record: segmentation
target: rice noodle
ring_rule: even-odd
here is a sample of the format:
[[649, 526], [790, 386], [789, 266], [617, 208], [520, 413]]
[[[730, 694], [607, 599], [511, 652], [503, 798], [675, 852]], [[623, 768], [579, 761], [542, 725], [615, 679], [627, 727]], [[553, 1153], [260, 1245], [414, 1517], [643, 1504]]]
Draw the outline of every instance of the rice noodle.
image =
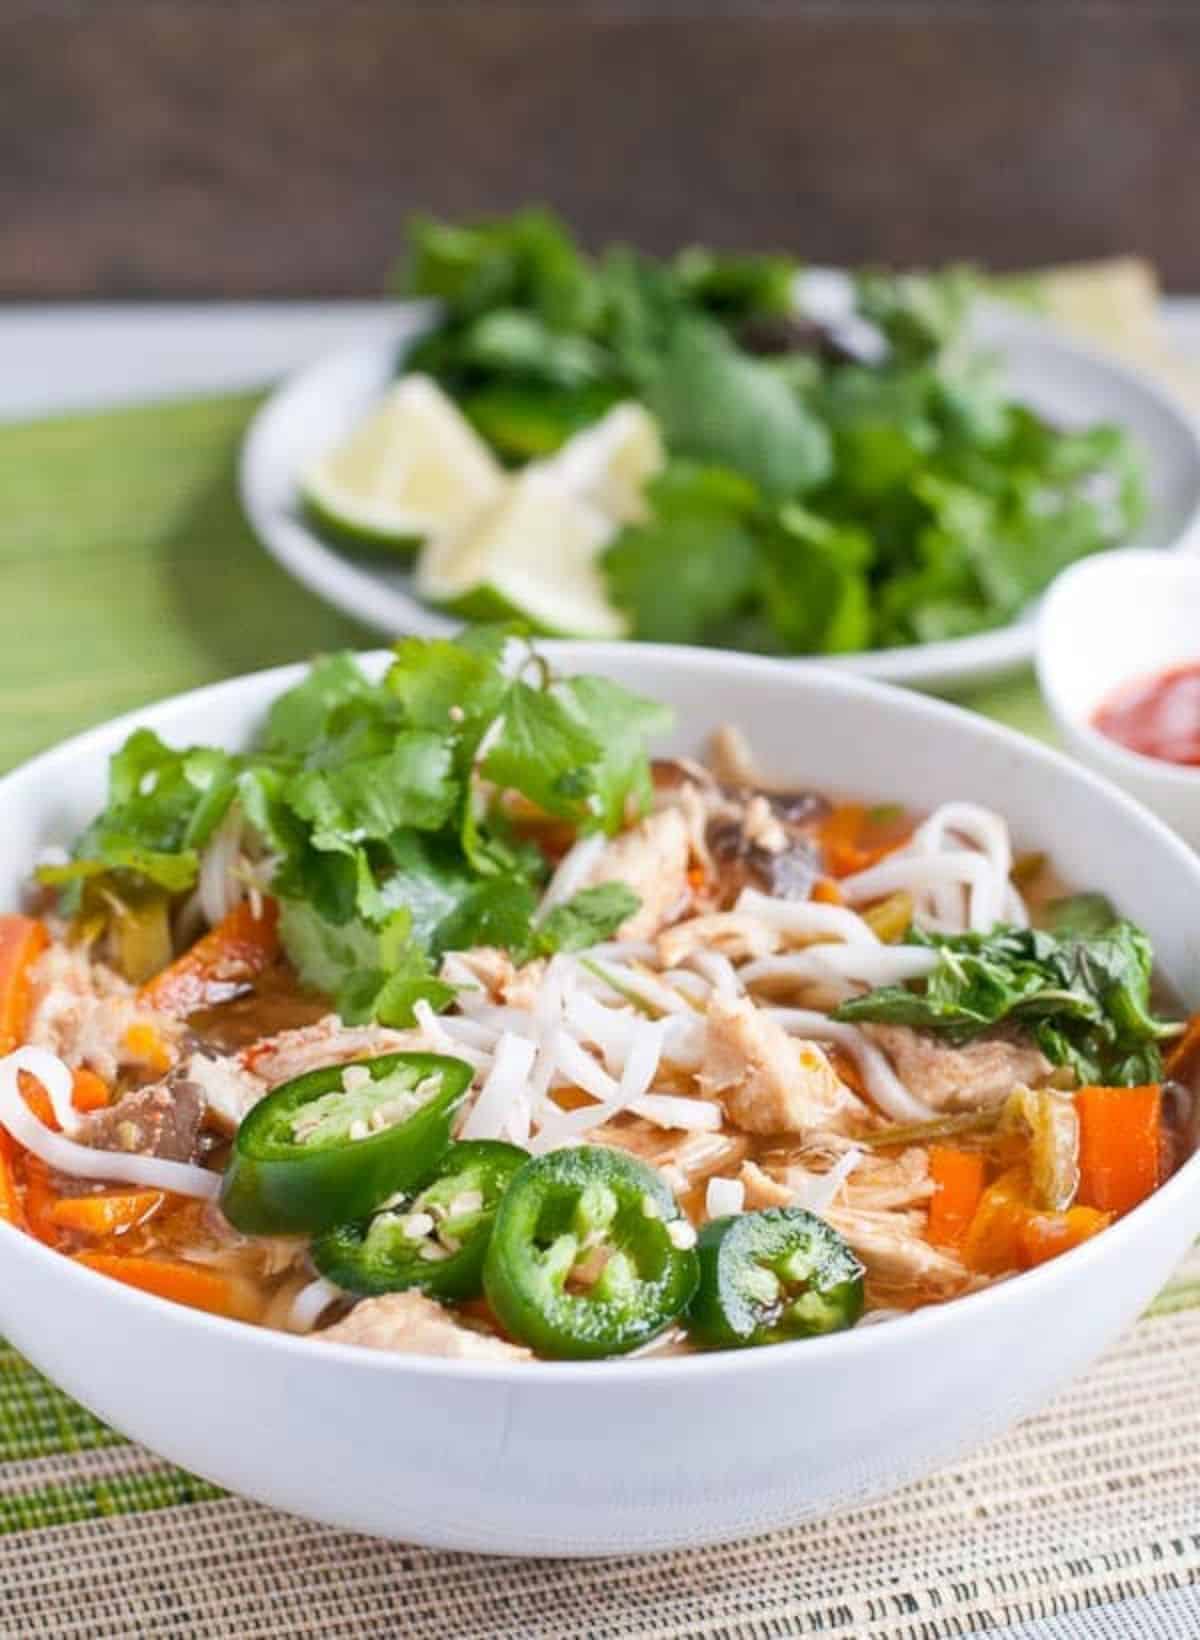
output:
[[845, 1048], [854, 1058], [871, 1098], [878, 1108], [898, 1122], [927, 1121], [936, 1114], [933, 1109], [911, 1093], [899, 1079], [885, 1055], [854, 1026], [834, 1020], [819, 1012], [803, 1009], [773, 1008], [766, 1011], [790, 1033], [819, 1041], [833, 1042]]
[[[753, 916], [783, 934], [808, 940], [838, 939], [850, 943], [877, 945], [882, 942], [864, 919], [848, 908], [807, 901], [790, 901], [774, 899], [754, 889], [746, 888], [740, 894], [734, 908], [737, 912]], [[846, 878], [838, 885], [843, 889], [854, 878]], [[874, 898], [872, 894], [861, 898]]]
[[1012, 851], [1007, 825], [1001, 816], [976, 804], [953, 801], [942, 805], [925, 820], [914, 835], [913, 844], [918, 851], [926, 853], [945, 852], [947, 835], [952, 833], [972, 844], [984, 855], [992, 869], [991, 887], [978, 911], [979, 920], [985, 930], [1001, 919], [1012, 863]]
[[846, 899], [855, 904], [877, 900], [896, 892], [907, 891], [916, 896], [947, 885], [957, 885], [967, 891], [967, 915], [948, 918], [939, 912], [937, 922], [946, 924], [949, 931], [962, 932], [964, 925], [977, 932], [985, 932], [993, 925], [992, 906], [1000, 903], [1002, 888], [997, 886], [994, 868], [984, 855], [965, 850], [935, 854], [896, 854], [862, 872], [840, 879], [839, 887]]
[[610, 1072], [619, 1074], [626, 1061], [639, 1021], [646, 1022], [629, 1007], [613, 1008], [605, 1007], [593, 996], [581, 990], [576, 990], [562, 1011], [565, 1021], [584, 1040], [595, 1044], [600, 1051]]
[[598, 964], [594, 971], [596, 977], [616, 993], [625, 997], [632, 996], [663, 1013], [693, 1012], [689, 1004], [679, 993], [656, 977], [642, 970], [609, 964], [602, 968]]
[[649, 1092], [658, 1070], [665, 1030], [662, 1024], [641, 1019], [635, 1024], [620, 1081], [619, 1094], [622, 1103], [630, 1104]]
[[571, 1083], [601, 1101], [621, 1104], [619, 1085], [580, 1044], [565, 1032], [559, 1032], [555, 1055], [558, 1067]]
[[579, 839], [561, 859], [543, 895], [534, 918], [535, 924], [539, 924], [552, 910], [569, 900], [584, 887], [593, 868], [607, 845], [607, 840], [603, 833], [594, 833]]
[[541, 1154], [576, 1143], [591, 1130], [601, 1127], [620, 1111], [617, 1104], [594, 1104], [561, 1114], [560, 1120], [545, 1123], [530, 1140], [529, 1147], [533, 1154]]
[[741, 1180], [714, 1175], [707, 1182], [705, 1200], [705, 1215], [709, 1219], [742, 1213], [745, 1201], [745, 1186]]
[[726, 996], [736, 996], [743, 988], [741, 978], [728, 957], [721, 952], [705, 950], [692, 951], [687, 960], [693, 968], [705, 978], [717, 993]]
[[864, 1151], [857, 1147], [852, 1147], [844, 1153], [827, 1173], [815, 1177], [809, 1191], [809, 1200], [805, 1204], [813, 1214], [822, 1215], [832, 1206], [847, 1180], [863, 1159]]
[[663, 1060], [684, 1070], [697, 1070], [702, 1061], [706, 1037], [706, 1023], [701, 1016], [690, 1012], [686, 1014], [673, 1014], [663, 1021], [665, 1027], [661, 1055]]
[[199, 866], [196, 895], [199, 907], [210, 926], [218, 925], [244, 896], [244, 887], [237, 874], [244, 820], [240, 807], [236, 802], [231, 805], [209, 839]]
[[485, 1051], [493, 1050], [502, 1032], [494, 1025], [460, 1015], [439, 1016], [438, 1022], [440, 1029], [457, 1044], [464, 1044]]
[[461, 1128], [460, 1137], [464, 1139], [499, 1138], [504, 1131], [510, 1106], [522, 1091], [533, 1065], [535, 1054], [534, 1044], [525, 1037], [506, 1032], [500, 1039], [483, 1085]]
[[657, 947], [650, 941], [626, 941], [614, 940], [599, 943], [587, 949], [584, 955], [594, 960], [614, 960], [622, 962], [636, 961], [641, 962], [653, 962], [657, 960]]
[[0, 1123], [18, 1143], [57, 1171], [73, 1177], [142, 1185], [203, 1200], [215, 1200], [221, 1189], [221, 1176], [199, 1166], [135, 1153], [108, 1151], [83, 1145], [45, 1126], [30, 1110], [19, 1089], [19, 1072], [23, 1070], [35, 1077], [46, 1090], [55, 1109], [69, 1096], [73, 1078], [69, 1067], [56, 1056], [38, 1048], [22, 1047], [0, 1060]]
[[299, 1291], [292, 1301], [285, 1324], [287, 1330], [294, 1333], [307, 1334], [313, 1330], [321, 1316], [330, 1305], [345, 1297], [344, 1291], [325, 1279], [319, 1276]]
[[630, 1102], [627, 1108], [635, 1114], [643, 1116], [661, 1126], [689, 1131], [715, 1131], [723, 1126], [723, 1114], [720, 1106], [707, 1100], [695, 1097], [650, 1094]]
[[860, 946], [822, 944], [791, 955], [762, 958], [743, 966], [737, 976], [748, 988], [763, 980], [790, 979], [803, 983], [834, 979], [847, 979], [872, 988], [899, 983], [925, 976], [937, 966], [940, 957], [936, 951], [917, 946], [882, 945], [871, 949]]
[[705, 1004], [712, 989], [712, 984], [699, 973], [679, 968], [664, 970], [663, 979], [687, 998], [700, 1005]]
[[413, 1014], [419, 1028], [433, 1051], [462, 1059], [477, 1070], [485, 1069], [489, 1062], [488, 1055], [463, 1042], [458, 1041], [449, 1034], [443, 1021], [436, 1014], [427, 1000], [419, 999], [413, 1006]]

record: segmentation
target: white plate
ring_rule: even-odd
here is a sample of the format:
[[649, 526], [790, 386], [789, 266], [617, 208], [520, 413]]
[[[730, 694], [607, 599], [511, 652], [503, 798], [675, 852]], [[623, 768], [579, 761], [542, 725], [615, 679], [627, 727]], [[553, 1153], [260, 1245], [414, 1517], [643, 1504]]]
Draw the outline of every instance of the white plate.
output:
[[[279, 1508], [347, 1528], [453, 1549], [528, 1554], [639, 1553], [760, 1533], [878, 1494], [947, 1462], [1040, 1406], [1142, 1311], [1200, 1230], [1200, 1156], [1195, 1156], [1159, 1191], [1095, 1240], [1018, 1278], [891, 1323], [807, 1341], [703, 1356], [586, 1363], [471, 1362], [395, 1355], [270, 1332], [162, 1301], [91, 1271], [7, 1224], [0, 1224], [0, 1334], [104, 1421], [187, 1469]], [[1150, 933], [1163, 973], [1189, 1006], [1200, 999], [1200, 860], [1146, 810], [1075, 763], [970, 712], [815, 667], [648, 644], [546, 645], [561, 670], [599, 672], [674, 707], [678, 724], [665, 751], [695, 755], [718, 716], [745, 725], [770, 776], [926, 806], [966, 797], [1004, 811], [1019, 847], [1045, 847], [1068, 882], [1099, 887]], [[102, 801], [109, 756], [138, 722], [176, 743], [215, 742], [238, 749], [260, 725], [269, 702], [302, 674], [298, 666], [238, 679], [168, 701], [80, 736], [0, 780], [0, 909], [17, 904], [39, 848], [68, 841]]]
[[[258, 537], [283, 567], [323, 599], [384, 633], [447, 634], [461, 624], [423, 605], [413, 594], [408, 568], [380, 557], [355, 557], [330, 545], [306, 523], [298, 504], [297, 479], [311, 462], [346, 436], [374, 404], [394, 376], [399, 353], [422, 329], [429, 309], [416, 304], [398, 304], [393, 334], [334, 352], [286, 380], [256, 415], [243, 446], [240, 480], [244, 509]], [[1143, 451], [1147, 464], [1150, 505], [1147, 521], [1129, 545], [1160, 548], [1193, 546], [1200, 537], [1200, 436], [1187, 414], [1169, 395], [1132, 369], [1067, 339], [1044, 322], [1022, 311], [981, 304], [974, 327], [980, 340], [1002, 354], [1013, 394], [1064, 426], [1109, 420], [1126, 427]], [[1033, 657], [1033, 612], [1014, 625], [972, 637], [835, 658], [831, 664], [885, 681], [924, 686], [960, 684], [1005, 671]]]

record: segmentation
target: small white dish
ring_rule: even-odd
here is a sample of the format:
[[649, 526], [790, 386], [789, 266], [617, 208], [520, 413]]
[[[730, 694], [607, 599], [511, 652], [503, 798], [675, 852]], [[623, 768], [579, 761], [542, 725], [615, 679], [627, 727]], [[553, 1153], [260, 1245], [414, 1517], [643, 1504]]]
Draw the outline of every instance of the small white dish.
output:
[[[410, 566], [393, 558], [354, 556], [328, 543], [308, 524], [299, 504], [298, 478], [315, 459], [341, 441], [372, 408], [394, 378], [402, 351], [429, 321], [427, 304], [397, 304], [394, 331], [330, 353], [287, 379], [256, 414], [243, 445], [240, 474], [241, 500], [254, 532], [282, 566], [321, 598], [384, 634], [446, 635], [461, 624], [423, 604], [412, 592]], [[974, 321], [978, 341], [1001, 356], [1013, 395], [1067, 427], [1109, 420], [1127, 429], [1146, 458], [1149, 514], [1133, 545], [1156, 548], [1185, 547], [1200, 542], [1200, 435], [1185, 410], [1153, 382], [1116, 360], [1072, 341], [1032, 314], [993, 303], [983, 303]], [[862, 675], [913, 686], [961, 685], [1025, 664], [1033, 655], [1034, 617], [1032, 613], [1004, 628], [965, 638], [833, 658], [828, 664]]]
[[[0, 1334], [97, 1416], [185, 1468], [270, 1505], [335, 1525], [449, 1549], [524, 1554], [642, 1553], [757, 1534], [875, 1496], [944, 1464], [1037, 1408], [1112, 1341], [1151, 1300], [1200, 1229], [1200, 1156], [1193, 1156], [1168, 1183], [1100, 1237], [1018, 1278], [896, 1321], [802, 1342], [701, 1356], [584, 1363], [469, 1362], [390, 1354], [266, 1331], [160, 1300], [92, 1271], [0, 1223]], [[677, 726], [665, 751], [694, 755], [717, 720], [741, 723], [770, 776], [927, 807], [966, 797], [1003, 810], [1020, 848], [1046, 848], [1069, 884], [1102, 889], [1150, 934], [1163, 973], [1186, 1006], [1200, 1003], [1200, 860], [1146, 810], [1072, 761], [969, 712], [819, 668], [650, 644], [549, 644], [545, 650], [561, 669], [599, 672], [674, 707]], [[303, 673], [294, 666], [233, 680], [151, 707], [80, 736], [0, 780], [0, 908], [18, 904], [39, 848], [68, 841], [102, 802], [108, 757], [140, 723], [175, 743], [246, 744], [273, 698]]]
[[1036, 666], [1041, 691], [1069, 751], [1140, 799], [1194, 846], [1200, 848], [1200, 770], [1140, 755], [1099, 732], [1092, 724], [1097, 709], [1123, 683], [1149, 677], [1186, 662], [1200, 662], [1200, 559], [1137, 551], [1119, 551], [1084, 560], [1061, 574], [1045, 597], [1037, 628]]

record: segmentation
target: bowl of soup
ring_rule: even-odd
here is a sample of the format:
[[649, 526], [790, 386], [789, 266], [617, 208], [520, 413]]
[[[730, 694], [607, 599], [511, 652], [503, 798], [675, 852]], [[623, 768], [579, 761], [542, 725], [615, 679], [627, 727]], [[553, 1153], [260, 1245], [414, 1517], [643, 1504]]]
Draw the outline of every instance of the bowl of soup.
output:
[[0, 949], [2, 1331], [43, 1371], [121, 1431], [216, 1482], [312, 1519], [437, 1546], [510, 1553], [587, 1554], [668, 1548], [759, 1532], [875, 1494], [927, 1472], [1041, 1404], [1147, 1304], [1200, 1227], [1193, 1099], [1200, 983], [1200, 862], [1142, 807], [1056, 754], [945, 705], [828, 673], [680, 650], [550, 643], [533, 652], [489, 635], [255, 675], [171, 701], [83, 736], [7, 777]]

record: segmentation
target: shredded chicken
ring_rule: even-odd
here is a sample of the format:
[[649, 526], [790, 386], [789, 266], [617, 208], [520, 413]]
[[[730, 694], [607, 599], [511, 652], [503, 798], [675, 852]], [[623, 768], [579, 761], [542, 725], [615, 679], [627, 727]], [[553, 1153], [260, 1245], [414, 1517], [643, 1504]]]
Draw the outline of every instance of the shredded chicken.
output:
[[586, 1135], [586, 1142], [606, 1145], [627, 1151], [661, 1170], [677, 1191], [701, 1183], [715, 1173], [733, 1173], [749, 1150], [749, 1141], [739, 1134], [703, 1132], [682, 1136], [677, 1132], [665, 1130], [643, 1119], [622, 1117], [593, 1130]]
[[972, 1110], [1001, 1104], [1018, 1085], [1035, 1086], [1046, 1079], [1053, 1066], [1033, 1043], [999, 1035], [985, 1035], [961, 1046], [950, 1045], [927, 1033], [899, 1024], [866, 1024], [862, 1029], [887, 1055], [904, 1085], [918, 1098], [938, 1110]]
[[441, 977], [451, 984], [461, 984], [464, 971], [480, 985], [491, 1001], [532, 1012], [536, 1007], [547, 965], [544, 959], [536, 959], [518, 967], [507, 953], [495, 947], [477, 947], [465, 951], [448, 953], [442, 966]]
[[746, 805], [743, 823], [743, 829], [748, 842], [770, 854], [779, 854], [788, 847], [788, 834], [767, 800], [760, 792], [751, 797]]
[[[837, 1200], [851, 1208], [873, 1211], [905, 1210], [924, 1207], [933, 1193], [926, 1150], [916, 1145], [897, 1155], [858, 1150], [855, 1166], [843, 1182]], [[829, 1134], [823, 1143], [769, 1152], [764, 1165], [746, 1162], [740, 1176], [746, 1191], [746, 1207], [755, 1208], [790, 1205], [796, 1197], [797, 1187], [829, 1171], [838, 1153], [854, 1148], [852, 1144]]]
[[720, 1099], [731, 1122], [748, 1133], [762, 1135], [806, 1132], [818, 1129], [847, 1131], [867, 1120], [866, 1108], [840, 1079], [820, 1045], [790, 1037], [779, 1024], [745, 997], [731, 998], [714, 992], [707, 1007], [705, 1050], [698, 1080], [703, 1091]]
[[731, 786], [753, 787], [761, 782], [755, 766], [752, 750], [744, 733], [736, 725], [724, 724], [713, 733], [709, 740], [708, 761], [718, 781]]
[[420, 1030], [398, 1031], [375, 1025], [345, 1026], [336, 1014], [330, 1014], [312, 1025], [284, 1032], [256, 1043], [240, 1056], [240, 1066], [251, 1071], [269, 1087], [274, 1087], [315, 1069], [387, 1053], [407, 1051], [430, 1051], [430, 1045]]
[[33, 998], [26, 1038], [29, 1044], [49, 1050], [74, 1067], [86, 1065], [111, 1084], [121, 1067], [141, 1067], [145, 1062], [142, 1040], [149, 1040], [173, 1058], [183, 1031], [179, 1023], [140, 1005], [134, 988], [111, 968], [89, 958], [86, 948], [54, 942], [43, 952], [32, 974]]
[[823, 1216], [841, 1233], [877, 1283], [885, 1287], [918, 1287], [932, 1295], [947, 1296], [968, 1284], [968, 1272], [952, 1253], [933, 1246], [923, 1238], [924, 1215], [918, 1212], [902, 1213], [833, 1206]]
[[780, 946], [779, 932], [755, 916], [733, 912], [720, 912], [694, 917], [679, 923], [661, 933], [658, 938], [658, 958], [664, 968], [676, 968], [697, 950], [715, 950], [738, 962], [756, 959], [773, 954]]
[[326, 1341], [352, 1344], [374, 1349], [451, 1359], [526, 1361], [532, 1359], [531, 1351], [461, 1324], [438, 1304], [413, 1289], [360, 1300], [346, 1317], [315, 1336]]
[[212, 1055], [196, 1052], [187, 1061], [186, 1074], [189, 1081], [200, 1089], [205, 1101], [207, 1126], [231, 1137], [246, 1113], [268, 1090], [268, 1083], [234, 1057]]
[[587, 887], [609, 882], [623, 882], [639, 897], [640, 907], [618, 930], [618, 938], [632, 940], [650, 939], [685, 910], [689, 900], [688, 870], [690, 853], [688, 829], [681, 812], [672, 806], [651, 814], [636, 827], [616, 837], [607, 845], [590, 872]]
[[792, 1204], [794, 1193], [790, 1187], [772, 1176], [756, 1163], [747, 1160], [743, 1165], [739, 1176], [745, 1190], [745, 1210], [754, 1211], [774, 1207], [785, 1207]]

